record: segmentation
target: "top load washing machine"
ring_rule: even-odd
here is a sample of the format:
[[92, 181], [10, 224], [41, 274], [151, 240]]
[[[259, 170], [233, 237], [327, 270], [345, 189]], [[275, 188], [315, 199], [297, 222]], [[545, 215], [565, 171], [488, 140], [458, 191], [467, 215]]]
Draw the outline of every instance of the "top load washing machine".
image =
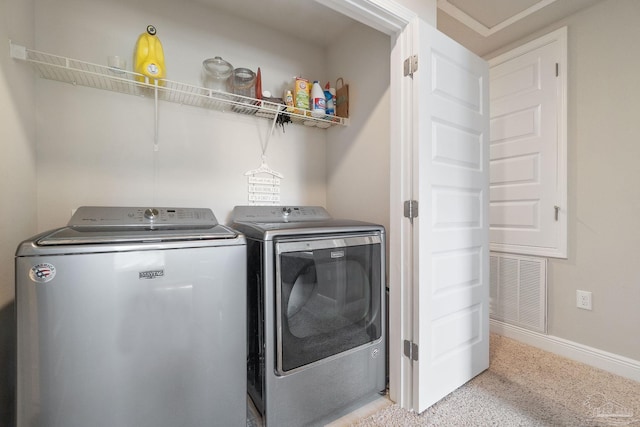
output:
[[17, 427], [155, 427], [246, 426], [246, 242], [243, 235], [218, 223], [210, 209], [168, 208], [82, 207], [77, 210], [66, 227], [43, 233], [20, 244], [16, 254], [17, 354]]
[[385, 391], [385, 232], [383, 226], [355, 221], [334, 220], [323, 207], [308, 206], [237, 206], [232, 213], [232, 227], [247, 237], [248, 333], [248, 392], [267, 427], [323, 425]]

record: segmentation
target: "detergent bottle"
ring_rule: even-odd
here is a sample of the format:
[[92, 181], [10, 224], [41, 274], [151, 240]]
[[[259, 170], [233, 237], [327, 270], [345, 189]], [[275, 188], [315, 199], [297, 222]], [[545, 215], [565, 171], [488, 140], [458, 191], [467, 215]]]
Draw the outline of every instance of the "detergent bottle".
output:
[[318, 81], [314, 81], [311, 91], [311, 100], [310, 104], [311, 108], [311, 116], [321, 118], [325, 116], [326, 112], [326, 100], [325, 95], [323, 90], [320, 86]]
[[328, 81], [324, 88], [324, 92], [326, 100], [325, 106], [326, 108], [326, 115], [331, 116], [335, 115], [335, 88], [330, 88], [330, 84]]
[[[165, 85], [160, 79], [166, 78], [166, 71], [164, 61], [164, 55], [162, 45], [159, 39], [156, 35], [156, 28], [152, 25], [148, 25], [145, 33], [141, 34], [137, 41], [134, 54], [134, 71], [148, 77], [151, 84]], [[144, 76], [136, 76], [136, 80], [140, 82], [145, 82]]]

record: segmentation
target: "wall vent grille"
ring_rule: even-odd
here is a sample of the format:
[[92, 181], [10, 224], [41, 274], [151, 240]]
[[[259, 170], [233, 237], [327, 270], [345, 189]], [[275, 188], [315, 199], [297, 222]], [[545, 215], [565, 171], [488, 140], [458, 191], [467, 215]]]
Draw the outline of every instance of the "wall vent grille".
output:
[[546, 278], [547, 262], [545, 258], [528, 257], [501, 253], [491, 253], [490, 258], [490, 318], [516, 326], [543, 333], [547, 333], [547, 283]]

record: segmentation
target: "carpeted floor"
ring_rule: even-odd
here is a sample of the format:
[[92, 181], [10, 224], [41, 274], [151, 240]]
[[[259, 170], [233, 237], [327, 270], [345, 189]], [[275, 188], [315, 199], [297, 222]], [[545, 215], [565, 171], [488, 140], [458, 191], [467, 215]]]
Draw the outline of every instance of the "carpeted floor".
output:
[[544, 351], [498, 335], [492, 335], [490, 347], [490, 368], [422, 413], [418, 414], [404, 410], [393, 404], [350, 425], [355, 427], [426, 426], [568, 426], [576, 427], [625, 426], [640, 427], [640, 383], [632, 381]]

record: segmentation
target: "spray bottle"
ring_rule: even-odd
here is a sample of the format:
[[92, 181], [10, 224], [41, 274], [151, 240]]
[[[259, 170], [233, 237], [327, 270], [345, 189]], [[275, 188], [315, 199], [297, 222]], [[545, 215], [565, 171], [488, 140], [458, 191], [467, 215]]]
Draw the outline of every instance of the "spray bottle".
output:
[[326, 100], [326, 115], [331, 116], [335, 115], [335, 88], [331, 88], [329, 82], [327, 82], [324, 88], [324, 92]]

